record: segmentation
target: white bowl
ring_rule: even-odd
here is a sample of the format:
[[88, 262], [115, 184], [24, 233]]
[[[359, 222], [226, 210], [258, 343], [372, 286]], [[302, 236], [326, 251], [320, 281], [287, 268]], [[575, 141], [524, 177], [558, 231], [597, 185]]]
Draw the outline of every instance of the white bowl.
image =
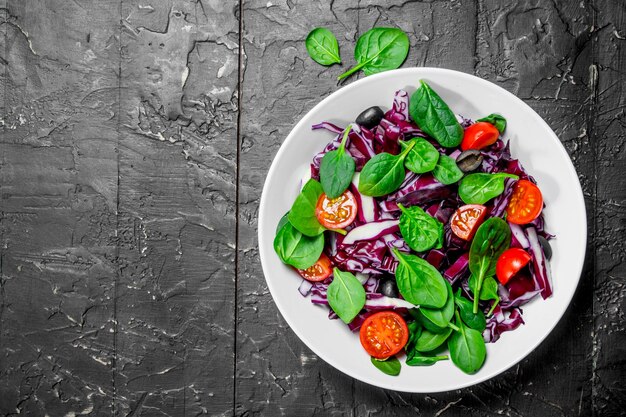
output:
[[[340, 89], [322, 101], [299, 121], [280, 148], [271, 166], [263, 189], [258, 220], [259, 250], [266, 281], [275, 302], [290, 327], [311, 350], [331, 365], [354, 378], [379, 387], [405, 392], [428, 393], [459, 389], [487, 380], [510, 368], [530, 353], [544, 340], [559, 321], [572, 299], [581, 274], [585, 253], [587, 227], [583, 196], [576, 172], [562, 144], [544, 120], [520, 99], [496, 85], [471, 75], [451, 70], [432, 68], [408, 68], [369, 76]], [[276, 225], [283, 214], [289, 210], [298, 193], [301, 174], [307, 170], [313, 156], [327, 144], [334, 135], [324, 131], [311, 132], [311, 125], [323, 121], [334, 121], [343, 126], [352, 121], [365, 108], [377, 105], [385, 110], [391, 107], [395, 91], [399, 88], [414, 92], [420, 79], [426, 80], [448, 104], [455, 113], [474, 119], [496, 112], [505, 116], [508, 123], [504, 138], [511, 140], [511, 152], [537, 180], [547, 206], [544, 212], [547, 230], [557, 235], [552, 244], [554, 254], [551, 262], [554, 294], [546, 300], [539, 298], [523, 307], [523, 317], [526, 324], [511, 332], [507, 332], [495, 343], [487, 345], [487, 359], [480, 371], [473, 375], [465, 374], [447, 360], [428, 367], [409, 367], [402, 362], [402, 373], [396, 377], [385, 375], [375, 368], [360, 344], [358, 334], [350, 332], [342, 321], [327, 319], [328, 309], [315, 305], [298, 293], [300, 277], [281, 262], [272, 248]]]

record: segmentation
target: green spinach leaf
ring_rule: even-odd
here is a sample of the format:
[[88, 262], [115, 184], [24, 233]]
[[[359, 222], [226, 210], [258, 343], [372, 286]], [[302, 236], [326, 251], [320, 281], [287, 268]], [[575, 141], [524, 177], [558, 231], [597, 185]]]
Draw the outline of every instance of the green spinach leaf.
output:
[[[482, 301], [487, 300], [495, 300], [487, 314], [487, 317], [491, 316], [495, 308], [500, 301], [500, 297], [498, 293], [498, 282], [491, 276], [489, 276], [484, 278], [480, 291], [479, 299]], [[478, 281], [474, 275], [472, 274], [469, 279], [468, 284], [470, 288], [475, 295], [476, 292], [476, 285], [478, 285]], [[480, 309], [477, 313], [481, 313]]]
[[318, 221], [316, 215], [316, 206], [320, 196], [324, 193], [321, 184], [314, 179], [310, 179], [304, 186], [294, 202], [288, 216], [289, 222], [299, 231], [305, 235], [313, 237], [321, 234], [326, 230]]
[[448, 346], [450, 353], [450, 358], [455, 365], [464, 372], [468, 374], [475, 374], [482, 366], [486, 357], [486, 346], [481, 332], [466, 326], [459, 317], [457, 312], [457, 325], [460, 330], [453, 333], [448, 341]]
[[317, 262], [324, 248], [324, 234], [313, 237], [308, 237], [299, 232], [290, 222], [286, 222], [277, 234], [274, 240], [274, 249], [283, 263], [290, 265], [298, 269], [304, 269], [308, 268]]
[[363, 308], [365, 304], [366, 296], [365, 290], [362, 284], [352, 273], [341, 271], [335, 267], [333, 271], [333, 280], [328, 287], [327, 294], [328, 302], [333, 311], [347, 324], [350, 323]]
[[504, 182], [505, 178], [509, 178], [518, 179], [518, 176], [512, 174], [502, 173], [491, 174], [485, 173], [475, 173], [468, 175], [461, 180], [458, 191], [461, 198], [466, 204], [478, 204], [482, 205], [493, 198], [501, 194], [504, 190]]
[[410, 366], [430, 366], [441, 360], [447, 360], [449, 359], [448, 355], [432, 356], [418, 352], [414, 351], [407, 355], [406, 364]]
[[434, 90], [425, 82], [421, 80], [421, 85], [412, 95], [410, 99], [409, 112], [411, 117], [423, 131], [433, 138], [441, 145], [445, 147], [456, 147], [461, 143], [463, 136], [463, 129], [459, 123], [455, 115], [448, 106]]
[[410, 47], [408, 36], [401, 30], [397, 28], [391, 28], [380, 27], [372, 29], [361, 35], [357, 41], [354, 54], [355, 59], [358, 64], [338, 77], [339, 81], [359, 70], [363, 70], [366, 75], [370, 75], [389, 70], [398, 68], [405, 60]]
[[414, 143], [413, 149], [408, 153], [404, 162], [407, 169], [418, 174], [432, 171], [435, 167], [440, 157], [440, 154], [434, 146], [424, 138], [418, 138], [420, 137], [411, 139], [408, 141], [399, 141], [401, 148], [405, 149], [411, 141]]
[[354, 159], [349, 155], [345, 151], [346, 142], [352, 126], [348, 125], [345, 130], [342, 141], [338, 149], [326, 153], [321, 160], [320, 169], [320, 180], [324, 193], [331, 199], [337, 198], [348, 188], [352, 181], [355, 171], [356, 165]]
[[493, 113], [476, 121], [479, 122], [486, 122], [490, 123], [496, 127], [500, 133], [503, 133], [506, 128], [507, 122], [505, 118], [499, 114]]
[[418, 206], [414, 206], [407, 208], [398, 203], [398, 205], [402, 212], [399, 223], [400, 232], [410, 248], [417, 252], [422, 252], [433, 248], [441, 248], [442, 244], [444, 231], [443, 224], [431, 216]]
[[[415, 344], [420, 335], [421, 335], [422, 329], [419, 323], [415, 320], [408, 323], [407, 322], [407, 326], [409, 331], [409, 337], [405, 349], [408, 352], [414, 349]], [[409, 311], [412, 313], [414, 310]], [[417, 310], [419, 309], [414, 309]]]
[[[481, 332], [485, 331], [486, 325], [486, 319], [484, 314], [481, 310], [476, 313], [473, 313], [473, 304], [470, 300], [466, 298], [461, 295], [461, 291], [460, 288], [455, 296], [455, 302], [458, 308], [459, 313], [460, 317], [465, 324], [470, 327]], [[471, 289], [471, 283], [470, 286]]]
[[417, 338], [414, 349], [420, 352], [429, 352], [434, 350], [444, 344], [450, 335], [453, 331], [453, 329], [449, 327], [442, 333], [433, 333], [426, 329], [422, 330], [421, 335]]
[[396, 280], [399, 291], [406, 300], [413, 304], [425, 307], [440, 308], [444, 306], [447, 300], [447, 290], [445, 282], [439, 271], [426, 261], [414, 255], [404, 254], [395, 248], [392, 250], [399, 262], [396, 271]]
[[289, 211], [283, 215], [279, 221], [276, 228], [276, 235], [280, 230], [288, 221], [288, 219]]
[[469, 268], [471, 272], [475, 277], [476, 283], [472, 288], [475, 296], [474, 297], [473, 312], [477, 314], [479, 300], [484, 279], [494, 275], [497, 261], [500, 256], [505, 250], [509, 248], [511, 239], [511, 231], [507, 223], [496, 216], [485, 221], [478, 229], [474, 237], [470, 248], [469, 259]]
[[439, 328], [451, 327], [455, 330], [457, 330], [455, 325], [450, 322], [454, 315], [455, 305], [454, 297], [451, 285], [446, 281], [445, 281], [448, 297], [443, 307], [436, 309], [421, 307], [418, 311], [423, 315], [424, 319], [429, 321]]
[[376, 155], [367, 162], [360, 173], [358, 188], [359, 192], [367, 196], [377, 197], [389, 194], [397, 190], [405, 179], [404, 159], [415, 144], [411, 143], [398, 155], [394, 155], [384, 152]]
[[437, 164], [433, 171], [433, 176], [441, 183], [445, 185], [453, 184], [457, 182], [462, 178], [464, 174], [457, 165], [455, 160], [450, 157], [445, 155], [441, 155]]
[[399, 376], [401, 369], [401, 364], [399, 360], [394, 356], [391, 357], [384, 360], [379, 360], [371, 356], [371, 361], [374, 366], [381, 371], [386, 374], [392, 376]]
[[327, 66], [337, 63], [342, 63], [339, 54], [339, 48], [337, 40], [333, 33], [329, 30], [325, 28], [314, 28], [308, 35], [305, 42], [306, 49], [310, 57], [319, 64]]

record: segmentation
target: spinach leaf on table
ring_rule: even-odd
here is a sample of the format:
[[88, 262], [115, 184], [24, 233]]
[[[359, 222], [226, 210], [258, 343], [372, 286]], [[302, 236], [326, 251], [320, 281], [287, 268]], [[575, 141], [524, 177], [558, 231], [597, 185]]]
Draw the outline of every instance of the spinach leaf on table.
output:
[[455, 147], [459, 145], [463, 138], [463, 129], [457, 120], [456, 116], [439, 95], [424, 81], [420, 80], [421, 85], [412, 95], [410, 99], [409, 109], [409, 113], [411, 117], [423, 131], [436, 140], [442, 147]]
[[365, 290], [362, 284], [352, 273], [341, 271], [335, 267], [333, 271], [333, 280], [328, 287], [327, 294], [328, 303], [332, 309], [346, 324], [350, 323], [363, 308], [365, 304], [366, 296]]
[[456, 323], [460, 330], [455, 332], [449, 337], [448, 346], [450, 353], [450, 358], [455, 365], [464, 372], [468, 374], [475, 374], [482, 366], [486, 357], [486, 344], [480, 331], [467, 327], [459, 317], [457, 312], [457, 319]]
[[313, 237], [322, 233], [326, 230], [319, 222], [316, 215], [316, 206], [320, 196], [324, 193], [321, 184], [314, 179], [310, 179], [304, 186], [294, 202], [288, 216], [289, 222], [299, 231], [304, 235]]
[[400, 233], [411, 249], [417, 252], [422, 252], [433, 248], [441, 248], [443, 243], [443, 237], [444, 231], [443, 224], [427, 213], [421, 208], [417, 206], [406, 208], [400, 204], [397, 205], [401, 210], [401, 214], [399, 223]]
[[324, 248], [324, 234], [313, 237], [308, 237], [297, 230], [290, 222], [286, 222], [278, 232], [274, 240], [274, 249], [283, 263], [290, 265], [298, 269], [304, 269], [308, 268], [317, 262]]
[[394, 155], [384, 152], [376, 155], [367, 162], [360, 173], [358, 188], [359, 192], [367, 196], [377, 197], [389, 194], [397, 190], [405, 179], [404, 159], [415, 144], [411, 143], [398, 155]]
[[414, 255], [405, 254], [394, 248], [393, 253], [399, 262], [395, 274], [399, 291], [404, 299], [415, 305], [436, 308], [440, 308], [444, 306], [447, 300], [448, 293], [445, 281], [437, 269], [425, 260]]
[[339, 48], [337, 40], [333, 33], [329, 30], [325, 28], [314, 28], [308, 35], [305, 42], [306, 49], [310, 57], [319, 64], [327, 66], [337, 63], [342, 63], [339, 54]]
[[499, 114], [493, 113], [485, 117], [478, 119], [477, 122], [486, 122], [490, 123], [496, 127], [500, 133], [503, 133], [506, 128], [507, 122], [505, 118]]
[[456, 161], [452, 158], [446, 155], [441, 155], [438, 162], [433, 171], [433, 176], [441, 183], [445, 185], [453, 184], [457, 182], [462, 178], [464, 174], [457, 165]]
[[407, 155], [404, 162], [407, 169], [418, 174], [432, 171], [435, 167], [440, 157], [440, 154], [434, 146], [429, 142], [426, 139], [417, 137], [409, 140], [410, 141], [398, 141], [403, 150], [412, 142], [414, 144], [413, 148]]
[[408, 37], [402, 30], [395, 28], [378, 27], [372, 29], [361, 35], [357, 41], [354, 54], [356, 60], [358, 64], [338, 77], [338, 81], [360, 70], [369, 75], [397, 68], [402, 64], [408, 55], [409, 47], [409, 41]]
[[482, 205], [493, 198], [501, 194], [504, 190], [505, 185], [503, 181], [507, 178], [519, 179], [516, 175], [505, 173], [497, 173], [493, 174], [485, 173], [474, 173], [466, 176], [460, 181], [458, 191], [460, 198], [467, 204], [478, 204]]
[[509, 248], [511, 239], [511, 231], [507, 223], [496, 216], [485, 221], [478, 229], [474, 237], [470, 248], [469, 257], [469, 268], [477, 283], [472, 288], [474, 295], [473, 313], [477, 313], [481, 290], [485, 278], [492, 277], [495, 273], [497, 260], [504, 251]]
[[381, 371], [386, 374], [392, 376], [396, 376], [400, 374], [401, 368], [401, 364], [399, 360], [394, 356], [391, 357], [384, 360], [379, 360], [371, 356], [371, 361], [374, 366]]
[[[477, 313], [473, 313], [473, 302], [466, 298], [461, 295], [461, 291], [460, 288], [455, 296], [455, 302], [458, 308], [459, 314], [462, 321], [469, 327], [482, 332], [486, 329], [486, 320], [485, 316], [483, 312], [479, 310]], [[470, 286], [471, 289], [471, 283]]]
[[342, 141], [338, 149], [326, 153], [321, 160], [320, 169], [320, 181], [324, 192], [328, 198], [333, 199], [339, 197], [348, 188], [352, 181], [355, 171], [356, 165], [354, 159], [349, 155], [345, 151], [346, 142], [352, 126], [348, 125], [345, 130]]

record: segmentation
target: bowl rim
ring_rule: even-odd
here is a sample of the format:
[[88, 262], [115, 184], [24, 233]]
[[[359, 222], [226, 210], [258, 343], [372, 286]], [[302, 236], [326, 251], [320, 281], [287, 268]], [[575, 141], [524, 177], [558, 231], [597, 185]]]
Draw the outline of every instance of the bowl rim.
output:
[[[450, 69], [433, 67], [412, 67], [392, 70], [368, 76], [344, 86], [330, 94], [305, 113], [292, 128], [274, 157], [265, 179], [259, 205], [259, 210], [257, 219], [259, 255], [265, 279], [273, 301], [290, 328], [309, 349], [328, 364], [348, 376], [373, 386], [398, 392], [415, 393], [430, 393], [447, 392], [479, 384], [505, 372], [520, 362], [536, 349], [553, 331], [560, 322], [571, 304], [574, 295], [580, 283], [586, 253], [587, 235], [587, 214], [585, 205], [584, 196], [578, 175], [569, 155], [557, 135], [542, 117], [530, 106], [514, 94], [496, 84], [472, 74]], [[506, 366], [480, 376], [474, 380], [466, 383], [462, 383], [452, 389], [418, 390], [408, 390], [400, 389], [382, 380], [374, 381], [364, 378], [353, 376], [349, 369], [329, 356], [316, 350], [308, 337], [296, 327], [284, 312], [284, 306], [280, 300], [274, 296], [276, 292], [271, 281], [267, 279], [269, 268], [265, 259], [265, 248], [261, 243], [266, 231], [261, 219], [265, 218], [267, 203], [267, 186], [273, 178], [278, 162], [286, 151], [286, 144], [294, 140], [296, 136], [294, 132], [298, 131], [303, 127], [307, 115], [323, 107], [338, 97], [378, 79], [391, 78], [402, 73], [416, 73], [418, 77], [420, 72], [437, 72], [452, 75], [476, 82], [499, 93], [516, 102], [530, 112], [532, 118], [549, 132], [550, 139], [559, 145], [556, 147], [569, 161], [568, 167], [569, 173], [578, 179], [574, 185], [575, 190], [570, 190], [576, 194], [580, 210], [582, 207], [583, 220], [580, 253], [570, 256], [578, 262], [577, 268], [576, 284], [567, 296], [567, 303], [555, 314], [556, 318], [543, 337], [538, 339], [522, 354], [517, 359]]]

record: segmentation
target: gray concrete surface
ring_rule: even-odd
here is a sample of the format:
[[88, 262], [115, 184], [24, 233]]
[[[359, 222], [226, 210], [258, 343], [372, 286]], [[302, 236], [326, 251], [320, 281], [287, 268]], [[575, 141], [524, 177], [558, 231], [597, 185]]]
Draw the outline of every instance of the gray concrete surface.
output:
[[[193, 415], [286, 416], [494, 416], [619, 416], [626, 407], [625, 325], [626, 275], [624, 232], [626, 226], [625, 143], [626, 2], [614, 0], [429, 1], [337, 0], [125, 0], [0, 0], [1, 109], [0, 415], [57, 416], [189, 416]], [[261, 187], [271, 161], [293, 124], [321, 99], [338, 88], [339, 67], [322, 68], [307, 57], [303, 41], [312, 27], [327, 26], [338, 36], [345, 67], [353, 62], [351, 52], [357, 36], [375, 25], [400, 27], [410, 35], [411, 49], [404, 66], [436, 66], [456, 69], [486, 78], [519, 96], [544, 117], [564, 143], [579, 173], [587, 204], [589, 233], [586, 267], [575, 299], [557, 329], [534, 353], [503, 375], [469, 389], [434, 395], [409, 395], [378, 389], [348, 378], [319, 359], [291, 332], [278, 312], [265, 285], [256, 245], [256, 224]]]

